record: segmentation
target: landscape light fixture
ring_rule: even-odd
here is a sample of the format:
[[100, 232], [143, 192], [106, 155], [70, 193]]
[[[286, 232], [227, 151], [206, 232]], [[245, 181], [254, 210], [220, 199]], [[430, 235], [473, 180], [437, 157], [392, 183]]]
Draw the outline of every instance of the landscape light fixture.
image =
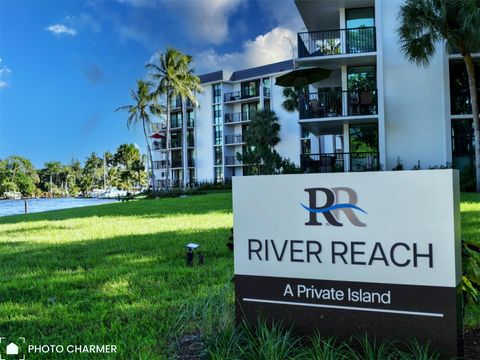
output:
[[193, 261], [194, 257], [193, 251], [199, 247], [201, 245], [194, 243], [188, 243], [186, 246], [187, 250], [186, 257], [186, 265], [190, 267], [193, 265]]

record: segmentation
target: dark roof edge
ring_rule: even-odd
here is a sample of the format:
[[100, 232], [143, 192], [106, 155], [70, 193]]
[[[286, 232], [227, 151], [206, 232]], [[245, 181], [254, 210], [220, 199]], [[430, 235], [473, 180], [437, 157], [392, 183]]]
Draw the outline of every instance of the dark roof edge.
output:
[[240, 80], [258, 77], [265, 75], [291, 70], [295, 67], [292, 59], [270, 64], [269, 64], [247, 69], [237, 71], [233, 72], [229, 78], [224, 78], [224, 71], [222, 70], [206, 74], [201, 75], [199, 76], [201, 83], [206, 83], [218, 81], [238, 81]]

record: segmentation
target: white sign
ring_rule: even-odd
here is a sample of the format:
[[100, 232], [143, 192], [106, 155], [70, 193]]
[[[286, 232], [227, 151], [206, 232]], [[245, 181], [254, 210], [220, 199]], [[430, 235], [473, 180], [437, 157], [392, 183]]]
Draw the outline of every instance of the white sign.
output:
[[453, 170], [431, 170], [425, 171], [374, 172], [356, 173], [233, 177], [233, 189], [235, 274], [347, 281], [364, 281], [380, 283], [455, 287], [459, 283], [461, 275], [459, 198], [458, 185], [458, 172]]

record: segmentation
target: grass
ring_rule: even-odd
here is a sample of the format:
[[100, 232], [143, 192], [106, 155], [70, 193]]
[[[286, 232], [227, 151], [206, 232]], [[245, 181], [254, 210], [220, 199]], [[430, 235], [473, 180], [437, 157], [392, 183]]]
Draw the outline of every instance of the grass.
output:
[[[206, 356], [214, 359], [235, 358], [239, 345], [248, 344], [252, 353], [260, 357], [290, 351], [290, 335], [278, 330], [256, 334], [240, 333], [232, 326], [233, 310], [233, 256], [225, 245], [232, 226], [231, 195], [229, 191], [185, 198], [136, 201], [0, 218], [0, 335], [14, 340], [18, 337], [25, 337], [28, 344], [115, 344], [118, 349], [111, 359], [169, 359], [188, 334], [195, 340], [201, 333], [201, 349]], [[480, 245], [480, 196], [476, 194], [462, 194], [462, 237]], [[206, 266], [185, 267], [185, 244], [189, 242], [197, 242], [206, 256]], [[326, 352], [345, 351], [332, 346], [332, 340], [316, 339], [305, 351]], [[467, 309], [466, 324], [471, 327], [480, 326], [480, 312], [478, 308]], [[70, 355], [71, 359], [110, 358], [104, 355]], [[65, 354], [48, 356], [49, 360], [65, 358]]]
[[[231, 193], [219, 193], [188, 198], [138, 201], [1, 218], [0, 225], [0, 335], [14, 339], [20, 336], [33, 344], [116, 344], [118, 348], [116, 359], [154, 359], [167, 358], [169, 354], [169, 339], [178, 328], [177, 313], [185, 302], [206, 298], [231, 280], [233, 271], [232, 254], [225, 245], [232, 224]], [[185, 266], [185, 245], [189, 242], [198, 242], [206, 256], [206, 266], [189, 268]]]

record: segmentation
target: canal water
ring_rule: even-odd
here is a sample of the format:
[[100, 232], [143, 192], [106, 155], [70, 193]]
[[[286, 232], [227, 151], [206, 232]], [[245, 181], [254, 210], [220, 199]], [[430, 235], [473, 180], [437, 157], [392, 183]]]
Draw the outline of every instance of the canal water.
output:
[[[79, 198], [43, 198], [41, 199], [28, 199], [28, 213], [34, 213], [52, 210], [72, 208], [103, 204], [107, 203], [116, 202], [119, 200], [113, 199], [101, 199]], [[24, 214], [24, 200], [0, 200], [0, 216], [20, 214]]]

